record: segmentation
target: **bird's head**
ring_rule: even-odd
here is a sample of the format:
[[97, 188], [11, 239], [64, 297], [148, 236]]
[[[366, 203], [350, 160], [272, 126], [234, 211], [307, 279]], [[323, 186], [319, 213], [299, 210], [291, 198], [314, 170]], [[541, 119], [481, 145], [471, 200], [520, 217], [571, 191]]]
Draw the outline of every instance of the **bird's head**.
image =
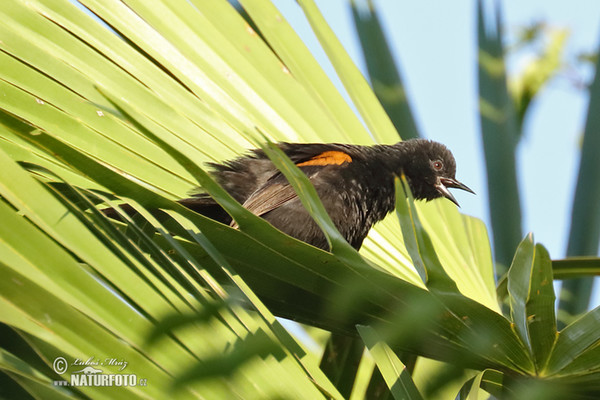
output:
[[456, 162], [451, 152], [444, 145], [437, 142], [421, 139], [413, 139], [396, 144], [401, 150], [404, 155], [402, 164], [400, 168], [407, 178], [412, 192], [416, 199], [430, 200], [441, 197], [445, 197], [454, 203], [458, 206], [460, 206], [448, 189], [455, 188], [467, 191], [474, 194], [472, 190], [460, 182], [455, 178], [456, 168]]

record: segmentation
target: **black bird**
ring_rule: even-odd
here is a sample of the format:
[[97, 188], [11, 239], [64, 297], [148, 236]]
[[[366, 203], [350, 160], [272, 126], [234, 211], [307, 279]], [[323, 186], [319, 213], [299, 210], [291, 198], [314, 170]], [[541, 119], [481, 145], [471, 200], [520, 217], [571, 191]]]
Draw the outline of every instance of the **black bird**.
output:
[[[447, 188], [456, 188], [475, 193], [469, 188], [455, 179], [456, 164], [452, 154], [443, 144], [423, 139], [412, 139], [392, 145], [363, 146], [344, 144], [303, 144], [281, 143], [279, 147], [308, 177], [315, 188], [325, 208], [339, 231], [354, 248], [359, 249], [372, 226], [394, 210], [395, 202], [394, 176], [404, 173], [415, 198], [426, 200], [444, 197], [459, 205]], [[321, 249], [328, 250], [328, 245], [324, 235], [304, 207], [291, 186], [281, 172], [275, 167], [262, 150], [253, 150], [250, 154], [221, 164], [210, 164], [214, 168], [213, 175], [222, 187], [246, 208], [287, 234]], [[226, 224], [232, 224], [231, 218], [208, 194], [200, 194], [178, 201], [190, 209]]]

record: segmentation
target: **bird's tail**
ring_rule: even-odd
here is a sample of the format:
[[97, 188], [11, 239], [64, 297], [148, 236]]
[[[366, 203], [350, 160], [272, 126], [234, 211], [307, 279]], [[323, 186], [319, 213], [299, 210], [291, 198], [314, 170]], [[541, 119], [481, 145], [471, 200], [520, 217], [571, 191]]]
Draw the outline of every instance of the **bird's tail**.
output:
[[213, 199], [210, 196], [202, 194], [203, 195], [197, 195], [186, 199], [178, 200], [178, 203], [194, 211], [207, 217], [227, 225], [231, 223], [232, 219], [228, 213]]
[[[186, 199], [178, 200], [179, 203], [187, 208], [192, 210], [207, 217], [227, 225], [231, 223], [232, 219], [223, 208], [208, 195], [201, 194]], [[106, 208], [101, 210], [109, 218], [122, 221], [119, 212], [113, 208]], [[137, 213], [134, 208], [127, 204], [123, 204], [118, 207], [129, 216], [133, 216]]]
[[[119, 213], [116, 209], [112, 208], [105, 208], [100, 210], [106, 217], [116, 220], [120, 221], [124, 221]], [[131, 216], [136, 215], [137, 213], [133, 207], [132, 207], [128, 204], [123, 204], [118, 206], [118, 207], [128, 215]]]

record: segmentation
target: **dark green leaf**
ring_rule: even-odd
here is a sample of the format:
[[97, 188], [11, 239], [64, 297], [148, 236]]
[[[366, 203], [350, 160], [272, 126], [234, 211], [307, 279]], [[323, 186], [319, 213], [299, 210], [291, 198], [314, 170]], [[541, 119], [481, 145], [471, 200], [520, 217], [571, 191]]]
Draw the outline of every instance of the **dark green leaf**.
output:
[[[598, 254], [600, 238], [600, 157], [598, 157], [597, 150], [600, 146], [600, 116], [598, 112], [600, 105], [600, 52], [596, 59], [596, 72], [594, 80], [590, 88], [590, 98], [582, 146], [577, 184], [571, 212], [571, 224], [567, 252], [567, 256], [594, 256]], [[587, 309], [593, 286], [593, 278], [581, 278], [564, 282], [560, 299], [559, 307], [561, 313], [567, 313], [567, 321]]]
[[392, 55], [375, 7], [372, 0], [353, 0], [351, 4], [354, 24], [360, 40], [362, 53], [366, 64], [371, 84], [375, 93], [395, 127], [404, 140], [419, 137], [419, 135], [408, 98], [397, 66], [397, 61]]
[[478, 0], [478, 46], [479, 106], [483, 147], [486, 163], [489, 205], [496, 261], [501, 265], [496, 265], [496, 272], [499, 277], [505, 272], [522, 237], [520, 204], [515, 161], [515, 155], [518, 133], [515, 117], [514, 106], [508, 93], [505, 66], [503, 54], [501, 22], [499, 12], [494, 23], [484, 16], [484, 1]]
[[599, 357], [598, 346], [600, 342], [600, 306], [586, 313], [562, 330], [560, 331], [550, 358], [548, 361], [547, 370], [547, 374], [557, 374], [564, 370], [579, 370], [579, 372], [585, 372], [590, 369], [600, 369], [598, 362]]
[[552, 261], [553, 274], [555, 279], [564, 279], [573, 277], [584, 276], [600, 275], [600, 258], [596, 257], [570, 257], [565, 259], [553, 260]]
[[[580, 277], [585, 277], [595, 275], [600, 275], [600, 258], [594, 257], [568, 257], [570, 258], [556, 260], [552, 260], [552, 272], [555, 280], [566, 279]], [[507, 285], [507, 274], [506, 274], [500, 278], [496, 290], [498, 298], [502, 301], [508, 296]]]
[[555, 301], [551, 264], [548, 253], [541, 244], [534, 245], [533, 235], [529, 234], [524, 239], [519, 246], [508, 273], [508, 285], [509, 301], [511, 309], [511, 317], [520, 336], [530, 351], [538, 372], [544, 369], [547, 360], [553, 347], [556, 337], [556, 319], [554, 311]]
[[353, 336], [343, 335], [332, 333], [326, 344], [319, 366], [336, 387], [342, 396], [349, 398], [352, 391], [359, 366], [363, 355], [364, 349], [363, 342]]
[[501, 372], [489, 369], [480, 372], [473, 378], [466, 382], [460, 392], [460, 400], [477, 400], [479, 397], [479, 393], [480, 389], [483, 389], [497, 398], [503, 398], [503, 375]]

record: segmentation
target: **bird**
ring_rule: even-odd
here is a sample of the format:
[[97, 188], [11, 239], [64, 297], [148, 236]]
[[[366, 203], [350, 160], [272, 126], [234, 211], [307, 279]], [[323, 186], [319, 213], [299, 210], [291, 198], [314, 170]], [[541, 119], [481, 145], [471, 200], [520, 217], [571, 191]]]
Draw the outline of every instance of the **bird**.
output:
[[[350, 245], [358, 251], [372, 226], [395, 209], [394, 177], [404, 174], [415, 199], [428, 201], [438, 198], [445, 198], [460, 206], [448, 189], [455, 188], [475, 194], [472, 190], [455, 178], [456, 162], [450, 150], [441, 143], [424, 139], [411, 139], [391, 145], [375, 145], [369, 146], [335, 143], [277, 143], [278, 147], [306, 174], [336, 227]], [[225, 190], [248, 210], [264, 219], [281, 231], [299, 240], [324, 250], [329, 250], [329, 245], [324, 234], [302, 204], [294, 189], [261, 149], [256, 149], [240, 157], [221, 163], [211, 163], [212, 175]], [[207, 194], [201, 192], [177, 201], [187, 208], [230, 226], [236, 226], [232, 219], [219, 204]]]

